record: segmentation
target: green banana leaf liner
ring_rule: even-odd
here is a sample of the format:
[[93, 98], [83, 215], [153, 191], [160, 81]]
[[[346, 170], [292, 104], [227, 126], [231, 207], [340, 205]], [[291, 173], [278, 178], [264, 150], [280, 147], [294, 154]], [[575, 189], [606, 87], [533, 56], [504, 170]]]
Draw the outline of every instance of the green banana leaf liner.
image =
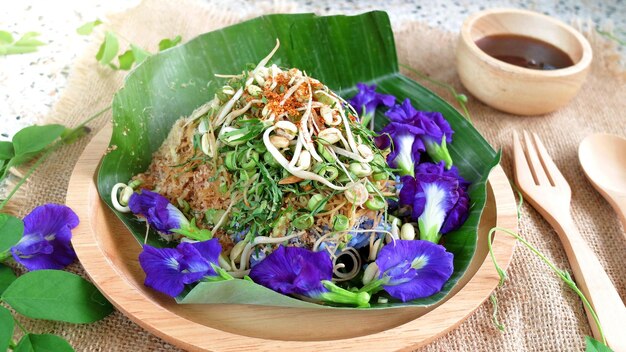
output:
[[[462, 176], [473, 183], [469, 191], [472, 203], [470, 215], [461, 228], [445, 236], [445, 248], [454, 255], [454, 272], [441, 291], [433, 296], [404, 303], [391, 301], [384, 304], [372, 302], [372, 309], [408, 306], [427, 306], [439, 302], [450, 292], [466, 270], [475, 252], [479, 220], [486, 201], [486, 180], [492, 168], [498, 164], [500, 156], [460, 113], [434, 93], [400, 73], [391, 25], [385, 12], [376, 11], [354, 16], [316, 16], [312, 14], [281, 14], [264, 16], [199, 36], [184, 44], [150, 57], [127, 76], [125, 85], [115, 96], [113, 102], [113, 133], [110, 145], [116, 147], [103, 158], [98, 174], [97, 185], [101, 197], [124, 223], [141, 244], [145, 239], [145, 223], [139, 221], [131, 214], [118, 213], [111, 207], [110, 190], [118, 182], [128, 182], [132, 176], [147, 169], [153, 152], [157, 150], [168, 134], [173, 123], [182, 116], [188, 116], [192, 111], [212, 98], [216, 88], [221, 87], [220, 80], [214, 77], [215, 73], [227, 74], [240, 72], [249, 64], [255, 64], [269, 53], [279, 38], [282, 45], [271, 62], [284, 67], [296, 67], [322, 82], [346, 99], [356, 94], [355, 84], [359, 82], [376, 83], [380, 92], [395, 95], [399, 99], [410, 98], [416, 109], [441, 112], [455, 131], [449, 150]], [[280, 294], [247, 280], [238, 279], [222, 282], [202, 282], [176, 299], [181, 304], [201, 303], [247, 304], [328, 309], [338, 308], [306, 302]], [[147, 243], [158, 248], [167, 245], [153, 233], [148, 236]], [[375, 127], [379, 129], [387, 123], [384, 114], [377, 114]]]

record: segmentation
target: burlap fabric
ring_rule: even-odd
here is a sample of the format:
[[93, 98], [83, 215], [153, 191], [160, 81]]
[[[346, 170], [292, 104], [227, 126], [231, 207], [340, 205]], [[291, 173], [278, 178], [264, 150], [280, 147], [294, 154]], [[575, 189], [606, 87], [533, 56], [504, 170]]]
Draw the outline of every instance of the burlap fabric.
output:
[[[496, 111], [471, 98], [469, 104], [476, 127], [497, 148], [502, 147], [504, 151], [502, 165], [511, 176], [511, 136], [513, 130], [529, 130], [539, 134], [573, 190], [573, 213], [580, 230], [606, 269], [622, 297], [626, 297], [626, 272], [624, 262], [626, 247], [623, 231], [614, 212], [586, 180], [577, 160], [577, 146], [586, 135], [596, 132], [609, 132], [626, 136], [626, 73], [615, 70], [615, 58], [608, 42], [589, 33], [595, 55], [592, 71], [581, 93], [565, 108], [543, 117], [518, 117]], [[499, 317], [508, 329], [502, 334], [491, 322], [492, 305], [486, 302], [465, 322], [421, 351], [581, 351], [584, 345], [584, 336], [591, 333], [583, 307], [578, 297], [556, 278], [539, 259], [524, 248], [518, 247], [508, 271], [510, 279], [505, 286], [497, 291], [500, 307]], [[138, 7], [109, 17], [109, 27], [131, 41], [154, 51], [159, 39], [180, 34], [187, 40], [200, 33], [219, 28], [266, 12], [292, 12], [298, 9], [287, 3], [275, 3], [247, 9], [211, 8], [192, 2], [149, 0]], [[19, 318], [26, 328], [39, 333], [54, 333], [66, 337], [78, 351], [160, 351], [177, 349], [147, 332], [117, 312], [100, 322], [81, 326], [61, 323], [39, 322]], [[122, 84], [124, 75], [98, 65], [94, 58], [102, 34], [102, 30], [93, 45], [75, 65], [65, 92], [48, 119], [72, 126], [110, 104], [113, 94]], [[454, 58], [456, 34], [425, 27], [416, 22], [395, 29], [400, 62], [461, 88], [455, 69]], [[64, 203], [69, 178], [75, 162], [88, 142], [88, 137], [75, 144], [63, 148], [43, 164], [13, 202], [13, 212], [22, 217], [37, 205], [49, 202]], [[561, 268], [570, 269], [565, 254], [555, 233], [534, 209], [524, 204], [520, 224], [520, 233]], [[95, 132], [110, 120], [110, 112], [90, 125]], [[79, 263], [69, 269], [85, 275]], [[445, 91], [438, 91], [444, 98], [451, 98]]]

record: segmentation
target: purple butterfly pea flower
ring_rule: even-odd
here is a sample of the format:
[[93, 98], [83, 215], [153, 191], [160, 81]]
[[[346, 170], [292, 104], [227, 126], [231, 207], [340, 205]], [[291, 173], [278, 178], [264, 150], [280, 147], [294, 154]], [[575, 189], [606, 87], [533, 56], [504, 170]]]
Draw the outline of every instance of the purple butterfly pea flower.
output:
[[412, 218], [417, 220], [420, 233], [420, 239], [438, 243], [441, 237], [441, 230], [448, 215], [457, 203], [459, 199], [459, 181], [451, 177], [440, 176], [435, 174], [420, 174], [415, 178], [408, 176], [402, 177], [401, 181], [403, 185], [399, 195], [400, 203], [404, 205], [412, 205]]
[[416, 175], [425, 174], [434, 174], [440, 176], [451, 177], [458, 180], [461, 187], [466, 191], [471, 183], [463, 178], [459, 173], [458, 169], [455, 165], [448, 169], [445, 166], [445, 162], [443, 161], [438, 162], [439, 163], [424, 162], [417, 165], [415, 173]]
[[20, 241], [10, 249], [14, 259], [29, 270], [54, 269], [62, 269], [73, 262], [77, 257], [70, 243], [71, 237], [71, 230], [79, 224], [78, 216], [67, 206], [58, 204], [47, 204], [36, 208], [23, 219], [24, 225], [24, 234]]
[[[416, 137], [420, 140], [423, 145], [421, 152], [425, 150], [432, 159], [436, 161], [444, 161], [448, 169], [452, 166], [452, 160], [446, 145], [452, 142], [452, 135], [454, 132], [441, 113], [437, 112], [427, 112], [414, 109], [408, 97], [401, 105], [397, 105], [387, 111], [386, 114], [390, 120], [390, 124], [397, 123], [407, 126], [414, 126], [418, 132]], [[419, 157], [414, 157], [415, 160], [419, 160]]]
[[423, 127], [427, 134], [422, 135], [421, 137], [426, 147], [427, 154], [435, 161], [444, 161], [447, 169], [451, 167], [453, 162], [446, 145], [452, 142], [452, 134], [454, 133], [448, 122], [444, 119], [442, 114], [438, 112], [419, 112], [417, 116], [419, 116], [419, 125]]
[[453, 254], [446, 251], [444, 247], [428, 241], [418, 240], [397, 240], [383, 247], [375, 260], [379, 270], [379, 281], [385, 291], [393, 297], [405, 302], [416, 299], [428, 297], [440, 291], [453, 272]]
[[396, 98], [392, 95], [388, 95], [377, 93], [375, 84], [369, 86], [363, 83], [357, 83], [358, 93], [349, 101], [350, 105], [354, 107], [356, 112], [361, 116], [364, 126], [372, 118], [375, 113], [377, 107], [381, 104], [388, 107], [392, 106], [395, 102]]
[[446, 169], [443, 161], [436, 163], [422, 163], [417, 166], [416, 171], [417, 178], [424, 174], [432, 174], [456, 179], [459, 183], [459, 197], [456, 203], [447, 215], [440, 231], [441, 234], [445, 234], [459, 228], [466, 220], [469, 214], [470, 199], [467, 191], [470, 183], [461, 176], [460, 175], [456, 166], [452, 166], [450, 169]]
[[185, 285], [195, 283], [208, 276], [218, 276], [216, 269], [218, 265], [218, 259], [222, 248], [217, 239], [212, 239], [207, 241], [191, 243], [187, 242], [182, 242], [175, 248], [156, 248], [149, 245], [144, 245], [142, 253], [139, 256], [139, 261], [142, 268], [146, 274], [145, 285], [175, 298], [183, 292]]
[[181, 234], [194, 240], [202, 241], [210, 239], [212, 236], [209, 230], [197, 228], [193, 219], [191, 223], [179, 209], [169, 202], [167, 198], [157, 193], [145, 189], [138, 193], [133, 193], [130, 198], [128, 204], [130, 209], [134, 214], [143, 216], [151, 227], [163, 234], [170, 235], [173, 233]]
[[469, 195], [466, 190], [462, 187], [458, 189], [459, 193], [459, 197], [456, 204], [453, 207], [448, 214], [444, 223], [441, 228], [440, 233], [445, 234], [460, 228], [467, 219], [469, 215], [470, 201]]
[[315, 252], [299, 247], [285, 247], [281, 245], [278, 249], [274, 251], [251, 269], [249, 276], [255, 282], [282, 294], [303, 296], [322, 301], [361, 306], [367, 306], [370, 298], [369, 294], [364, 292], [360, 293], [351, 292], [341, 288], [332, 283], [333, 265], [330, 256], [325, 252]]
[[130, 198], [128, 205], [130, 209], [134, 214], [144, 216], [149, 224], [158, 231], [167, 234], [171, 234], [173, 230], [183, 228], [189, 225], [189, 222], [181, 211], [170, 203], [168, 199], [157, 193], [145, 189], [138, 193], [133, 193]]
[[423, 142], [418, 136], [423, 134], [423, 130], [415, 126], [400, 122], [391, 122], [382, 130], [380, 136], [375, 139], [376, 144], [379, 149], [385, 149], [391, 146], [391, 142], [394, 142], [391, 150], [386, 159], [389, 166], [399, 169], [400, 175], [414, 175], [414, 171], [415, 165], [419, 162], [421, 154], [426, 148]]

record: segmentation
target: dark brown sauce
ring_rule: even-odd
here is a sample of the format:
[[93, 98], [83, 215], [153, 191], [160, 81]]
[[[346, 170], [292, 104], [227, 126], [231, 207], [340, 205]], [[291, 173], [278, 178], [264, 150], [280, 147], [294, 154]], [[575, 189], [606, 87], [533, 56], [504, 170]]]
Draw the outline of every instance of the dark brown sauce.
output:
[[476, 41], [476, 45], [482, 50], [490, 56], [510, 64], [526, 68], [540, 70], [551, 70], [565, 68], [574, 65], [574, 63], [567, 53], [552, 44], [530, 37], [518, 35], [503, 34], [505, 35], [497, 35], [487, 36]]

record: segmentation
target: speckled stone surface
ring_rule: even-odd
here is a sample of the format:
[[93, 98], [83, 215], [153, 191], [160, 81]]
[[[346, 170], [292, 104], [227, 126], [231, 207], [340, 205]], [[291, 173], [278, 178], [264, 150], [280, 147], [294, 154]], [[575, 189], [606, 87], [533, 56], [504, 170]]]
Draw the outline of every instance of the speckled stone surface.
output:
[[[33, 53], [0, 57], [0, 140], [7, 140], [22, 127], [38, 122], [46, 115], [62, 93], [73, 63], [93, 38], [78, 35], [75, 29], [84, 23], [98, 18], [105, 19], [107, 13], [122, 11], [137, 4], [138, 0], [67, 0], [62, 2], [28, 0], [6, 2], [0, 14], [0, 29], [12, 32], [15, 37], [32, 30], [41, 33], [40, 39], [48, 44]], [[314, 12], [320, 14], [353, 14], [376, 9], [388, 11], [393, 26], [400, 26], [406, 21], [418, 20], [433, 26], [457, 32], [466, 16], [471, 13], [489, 8], [500, 7], [524, 8], [548, 14], [569, 23], [576, 20], [589, 21], [601, 28], [614, 29], [616, 35], [626, 40], [626, 0], [595, 1], [591, 0], [562, 0], [516, 1], [494, 0], [418, 1], [398, 0], [384, 1], [341, 1], [337, 0], [307, 1], [294, 1], [297, 12]], [[204, 0], [214, 6], [222, 6], [238, 10], [250, 8], [248, 1]]]

